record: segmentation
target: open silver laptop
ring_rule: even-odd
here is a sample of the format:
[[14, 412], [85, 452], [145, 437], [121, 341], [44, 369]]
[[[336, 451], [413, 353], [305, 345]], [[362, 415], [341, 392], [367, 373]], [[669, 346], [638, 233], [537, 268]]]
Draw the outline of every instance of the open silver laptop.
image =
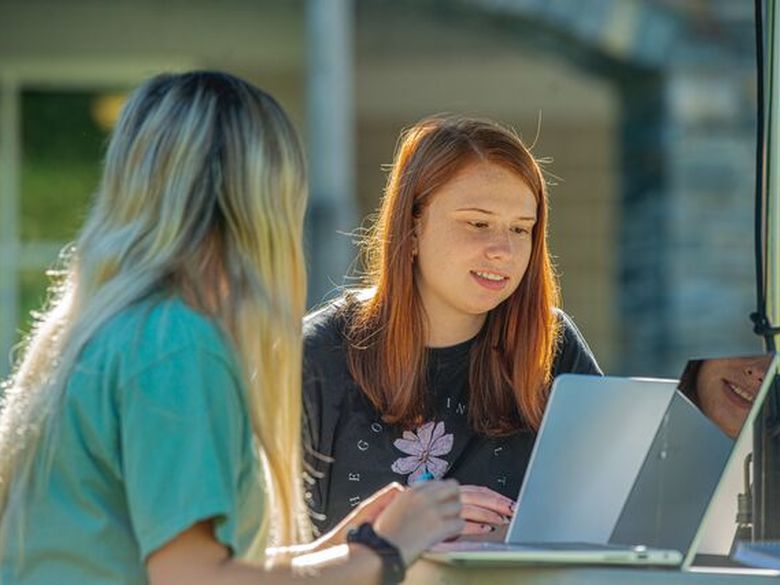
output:
[[[563, 375], [556, 379], [518, 499], [518, 506], [503, 543], [459, 542], [441, 544], [426, 553], [426, 558], [453, 564], [600, 564], [670, 566], [690, 566], [706, 517], [715, 513], [711, 504], [728, 467], [741, 464], [734, 456], [735, 444], [743, 442], [776, 374], [777, 357], [763, 356], [690, 361], [680, 382], [668, 380]], [[751, 370], [753, 378], [739, 378], [739, 369]]]

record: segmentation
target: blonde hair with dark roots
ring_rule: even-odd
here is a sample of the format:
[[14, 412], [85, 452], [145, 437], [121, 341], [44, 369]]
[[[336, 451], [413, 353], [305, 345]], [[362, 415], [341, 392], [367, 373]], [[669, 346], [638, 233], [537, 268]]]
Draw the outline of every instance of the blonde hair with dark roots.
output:
[[34, 454], [51, 452], [45, 431], [53, 413], [59, 408], [66, 383], [80, 350], [106, 321], [128, 306], [162, 289], [177, 293], [221, 324], [240, 354], [252, 425], [265, 471], [267, 488], [264, 521], [253, 548], [253, 556], [262, 558], [266, 542], [288, 544], [307, 539], [311, 533], [301, 490], [301, 318], [305, 308], [305, 272], [302, 248], [302, 228], [307, 188], [304, 157], [295, 131], [280, 105], [266, 93], [235, 77], [217, 71], [159, 75], [146, 82], [130, 96], [109, 142], [100, 185], [89, 218], [65, 259], [65, 267], [50, 292], [49, 308], [41, 313], [6, 384], [0, 420], [0, 509], [5, 537], [11, 515], [19, 508]]

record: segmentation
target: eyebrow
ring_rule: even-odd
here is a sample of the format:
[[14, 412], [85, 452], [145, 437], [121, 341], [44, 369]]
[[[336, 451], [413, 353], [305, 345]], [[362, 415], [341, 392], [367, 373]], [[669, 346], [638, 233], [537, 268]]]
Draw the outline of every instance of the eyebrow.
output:
[[[465, 208], [459, 208], [454, 211], [459, 212], [477, 212], [488, 215], [496, 215], [495, 213], [489, 210], [484, 209], [476, 207], [467, 207]], [[513, 219], [524, 221], [536, 221], [536, 216], [518, 216]]]

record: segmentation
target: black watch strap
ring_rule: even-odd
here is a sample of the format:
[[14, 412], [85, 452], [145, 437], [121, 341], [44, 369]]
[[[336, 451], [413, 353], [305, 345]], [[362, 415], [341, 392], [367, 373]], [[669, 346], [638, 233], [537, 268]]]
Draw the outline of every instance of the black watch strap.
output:
[[377, 534], [373, 529], [372, 524], [365, 522], [358, 527], [349, 531], [347, 535], [347, 542], [361, 544], [371, 549], [379, 555], [382, 561], [382, 581], [383, 585], [396, 585], [402, 582], [405, 576], [405, 564], [397, 547]]

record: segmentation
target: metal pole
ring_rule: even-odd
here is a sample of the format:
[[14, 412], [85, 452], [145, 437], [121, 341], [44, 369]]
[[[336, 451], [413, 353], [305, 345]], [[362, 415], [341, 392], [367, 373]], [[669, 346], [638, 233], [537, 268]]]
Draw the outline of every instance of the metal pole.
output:
[[307, 236], [309, 267], [309, 305], [320, 303], [337, 286], [342, 284], [354, 255], [350, 236], [346, 235], [356, 227], [356, 214], [354, 196], [354, 97], [353, 32], [354, 6], [352, 0], [306, 0], [307, 92], [307, 131], [311, 193], [307, 224]]
[[[777, 33], [780, 28], [780, 18], [775, 0], [767, 0], [765, 5], [766, 45], [765, 53], [764, 108], [764, 153], [766, 169], [765, 194], [766, 232], [764, 246], [766, 260], [765, 267], [766, 291], [766, 313], [770, 324], [777, 327], [780, 316], [780, 266], [780, 238], [777, 233], [780, 228], [780, 146], [777, 141], [780, 136], [780, 118], [777, 114], [780, 107], [780, 93], [776, 84], [780, 76], [780, 60], [778, 54]], [[754, 540], [780, 540], [780, 386], [776, 372], [768, 372], [773, 378], [773, 384], [754, 425], [754, 473], [753, 490]], [[778, 337], [774, 336], [777, 348]]]
[[[768, 130], [767, 135], [767, 179], [766, 202], [767, 223], [766, 246], [767, 316], [771, 324], [776, 325], [780, 322], [780, 250], [780, 180], [780, 145], [776, 142], [780, 136], [780, 116], [777, 111], [780, 106], [780, 93], [776, 84], [780, 78], [780, 59], [777, 32], [780, 28], [780, 19], [775, 0], [767, 0], [767, 19], [769, 28], [767, 38], [768, 89], [767, 93], [769, 105], [765, 113]], [[775, 335], [775, 347], [780, 347], [780, 335]]]
[[5, 75], [0, 80], [0, 378], [5, 378], [10, 372], [10, 353], [15, 341], [18, 311], [18, 283], [17, 260], [19, 247], [17, 226], [18, 218], [20, 151], [20, 122], [19, 89], [16, 82], [11, 76]]

